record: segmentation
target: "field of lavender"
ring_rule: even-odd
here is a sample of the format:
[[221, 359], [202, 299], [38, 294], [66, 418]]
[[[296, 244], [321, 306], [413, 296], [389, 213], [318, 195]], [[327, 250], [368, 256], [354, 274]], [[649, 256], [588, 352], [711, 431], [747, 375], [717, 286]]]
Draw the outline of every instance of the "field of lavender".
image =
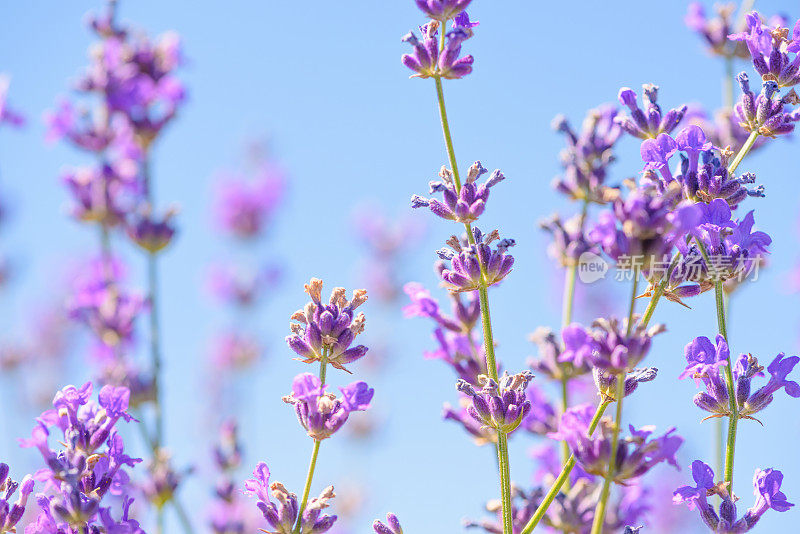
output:
[[335, 3], [299, 13], [296, 4], [237, 0], [229, 5], [85, 0], [36, 6], [6, 3], [0, 40], [0, 534], [270, 533], [275, 534], [460, 532], [581, 534], [797, 532], [794, 502], [800, 494], [798, 328], [800, 183], [795, 126], [800, 120], [800, 10], [788, 1], [646, 5], [626, 0], [617, 5], [443, 0]]

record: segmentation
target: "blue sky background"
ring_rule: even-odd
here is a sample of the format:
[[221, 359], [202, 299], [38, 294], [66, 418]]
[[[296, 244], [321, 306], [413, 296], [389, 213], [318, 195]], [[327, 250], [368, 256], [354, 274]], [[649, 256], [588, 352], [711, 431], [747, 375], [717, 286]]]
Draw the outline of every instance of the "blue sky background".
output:
[[[224, 3], [121, 1], [120, 17], [152, 33], [173, 29], [182, 35], [188, 63], [182, 72], [191, 98], [156, 150], [154, 169], [158, 200], [181, 204], [181, 238], [162, 256], [168, 435], [177, 463], [201, 466], [182, 496], [199, 526], [205, 519], [201, 506], [212, 490], [204, 469], [214, 434], [202, 368], [210, 332], [225, 322], [225, 313], [211, 305], [201, 288], [205, 267], [226, 250], [209, 222], [213, 172], [239, 163], [244, 141], [265, 134], [290, 179], [289, 197], [261, 254], [284, 262], [287, 273], [259, 319], [258, 329], [271, 346], [265, 362], [238, 383], [248, 470], [263, 458], [280, 481], [300, 493], [311, 444], [281, 400], [295, 374], [306, 370], [283, 345], [289, 315], [306, 301], [301, 285], [312, 275], [332, 286], [361, 287], [358, 264], [364, 257], [352, 227], [352, 208], [365, 200], [381, 203], [389, 213], [403, 214], [412, 193], [423, 193], [445, 159], [432, 80], [411, 80], [398, 58], [408, 50], [399, 37], [425, 21], [412, 1], [315, 3], [234, 1]], [[548, 126], [556, 113], [565, 113], [577, 127], [587, 108], [615, 100], [619, 87], [658, 83], [663, 108], [698, 101], [713, 109], [720, 104], [722, 66], [683, 25], [684, 2], [590, 2], [475, 2], [470, 14], [482, 23], [465, 47], [476, 59], [474, 72], [464, 80], [444, 84], [459, 165], [480, 159], [488, 169], [501, 168], [509, 179], [495, 189], [482, 225], [517, 239], [515, 272], [491, 296], [498, 355], [508, 369], [520, 369], [534, 350], [525, 338], [537, 325], [559, 326], [561, 281], [543, 252], [546, 242], [535, 222], [555, 210], [570, 214], [576, 210], [550, 188], [563, 142]], [[433, 346], [428, 323], [402, 319], [399, 308], [369, 303], [367, 338], [390, 349], [384, 369], [374, 379], [374, 411], [384, 424], [381, 434], [362, 444], [339, 436], [324, 443], [312, 494], [331, 482], [345, 488], [359, 482], [366, 501], [351, 531], [366, 533], [373, 518], [395, 511], [408, 532], [456, 532], [463, 517], [481, 517], [483, 502], [498, 492], [492, 450], [475, 448], [458, 427], [439, 421], [442, 401], [455, 401], [454, 378], [440, 363], [422, 360], [422, 351]], [[2, 246], [16, 259], [20, 277], [0, 301], [0, 331], [7, 340], [20, 336], [36, 304], [58, 290], [62, 267], [94, 251], [97, 235], [65, 216], [66, 195], [58, 180], [62, 167], [82, 162], [81, 155], [63, 144], [45, 147], [41, 111], [51, 108], [83, 65], [91, 38], [83, 23], [85, 11], [101, 8], [99, 2], [4, 3], [0, 10], [0, 70], [12, 76], [10, 102], [30, 118], [24, 131], [0, 131], [1, 194], [13, 205], [13, 217], [2, 233]], [[771, 267], [733, 299], [730, 326], [732, 351], [751, 352], [768, 363], [779, 351], [798, 352], [798, 296], [790, 291], [788, 277], [798, 261], [798, 189], [797, 140], [778, 140], [746, 160], [740, 170], [756, 172], [768, 198], [748, 200], [743, 209], [756, 209], [756, 224], [773, 236]], [[660, 368], [658, 381], [641, 388], [625, 407], [625, 419], [636, 425], [677, 426], [687, 440], [680, 455], [684, 467], [697, 457], [710, 461], [711, 423], [699, 424], [702, 414], [691, 404], [695, 384], [675, 379], [682, 366], [682, 347], [693, 337], [717, 332], [711, 294], [692, 300], [692, 311], [664, 302], [655, 316], [670, 329], [655, 342], [647, 363]], [[790, 500], [800, 500], [800, 461], [794, 452], [800, 433], [797, 401], [781, 394], [763, 415], [764, 428], [750, 421], [740, 425], [735, 478], [742, 511], [753, 503], [750, 481], [755, 467], [777, 467], [785, 472], [784, 490]], [[433, 252], [453, 230], [449, 224], [418, 212], [429, 224], [425, 238], [407, 257], [404, 277], [434, 287]], [[16, 451], [16, 438], [27, 434], [32, 422], [4, 399], [0, 457], [15, 460], [18, 470], [36, 468], [36, 454]], [[512, 439], [512, 475], [523, 486], [531, 480], [530, 439]], [[640, 171], [637, 141], [623, 138], [612, 182]], [[766, 514], [761, 532], [788, 531], [800, 511]], [[611, 308], [623, 315], [628, 287], [610, 282]], [[797, 6], [788, 1], [762, 2], [757, 8], [798, 16]], [[691, 480], [661, 467], [653, 475], [672, 487]], [[89, 373], [78, 354], [66, 381], [83, 381]], [[591, 321], [591, 311], [578, 305], [575, 319]], [[362, 364], [354, 366], [355, 376], [375, 376]], [[340, 386], [351, 379], [333, 371], [331, 380]], [[143, 265], [132, 256], [134, 270]]]

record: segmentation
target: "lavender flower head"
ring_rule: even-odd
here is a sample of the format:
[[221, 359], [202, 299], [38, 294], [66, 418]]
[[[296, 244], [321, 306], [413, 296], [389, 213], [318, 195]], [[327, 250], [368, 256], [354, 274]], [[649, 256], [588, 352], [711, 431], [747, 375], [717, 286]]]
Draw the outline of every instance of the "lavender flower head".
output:
[[[34, 488], [35, 481], [31, 475], [26, 475], [21, 482], [16, 482], [9, 477], [10, 469], [8, 465], [4, 463], [0, 463], [0, 533], [11, 533], [16, 532], [15, 527], [24, 515], [28, 499]], [[11, 501], [18, 489], [20, 494], [15, 502]]]
[[388, 513], [386, 517], [386, 523], [376, 520], [373, 524], [373, 528], [376, 534], [403, 534], [403, 530], [396, 515], [392, 513]]
[[401, 62], [415, 73], [410, 77], [457, 79], [464, 77], [471, 72], [474, 59], [471, 55], [460, 57], [462, 43], [471, 37], [473, 33], [470, 27], [457, 26], [446, 34], [444, 46], [440, 53], [439, 49], [438, 22], [432, 21], [420, 28], [422, 35], [422, 42], [411, 31], [401, 39], [413, 47], [413, 53], [402, 55]]
[[353, 339], [364, 330], [365, 318], [363, 313], [355, 315], [355, 310], [367, 300], [366, 290], [354, 290], [352, 300], [348, 301], [345, 296], [345, 288], [338, 287], [333, 289], [328, 305], [321, 302], [322, 280], [313, 278], [305, 286], [305, 290], [311, 298], [311, 302], [307, 303], [304, 309], [294, 313], [291, 317], [290, 329], [293, 333], [286, 338], [289, 347], [306, 363], [317, 361], [329, 363], [334, 367], [349, 372], [344, 366], [361, 358], [367, 353], [367, 347], [363, 345], [351, 347]]
[[658, 87], [652, 84], [643, 84], [643, 102], [645, 106], [644, 110], [640, 108], [636, 101], [637, 97], [636, 92], [626, 87], [621, 89], [618, 97], [620, 102], [630, 110], [630, 116], [617, 115], [614, 120], [624, 131], [633, 136], [642, 139], [655, 139], [661, 133], [671, 133], [683, 119], [687, 110], [687, 106], [669, 110], [665, 115], [657, 103]]
[[688, 7], [687, 13], [684, 19], [686, 26], [698, 34], [705, 42], [712, 54], [728, 58], [736, 57], [746, 59], [751, 57], [745, 43], [728, 38], [735, 21], [734, 17], [736, 6], [732, 3], [713, 6], [717, 17], [709, 18], [702, 3], [698, 2], [691, 2]]
[[[686, 504], [690, 510], [697, 509], [703, 521], [712, 532], [729, 534], [749, 532], [753, 528], [767, 510], [772, 509], [779, 512], [784, 512], [794, 506], [780, 490], [783, 479], [782, 472], [771, 469], [756, 469], [754, 476], [754, 493], [757, 501], [745, 514], [742, 518], [738, 518], [735, 503], [738, 498], [732, 495], [725, 482], [715, 482], [714, 472], [708, 465], [696, 459], [692, 464], [692, 475], [696, 485], [679, 487], [673, 494], [673, 504]], [[719, 514], [708, 501], [708, 497], [718, 495], [723, 500], [719, 505]]]
[[525, 390], [533, 375], [529, 370], [510, 376], [507, 372], [500, 378], [499, 383], [487, 376], [481, 378], [482, 389], [478, 391], [470, 384], [462, 379], [457, 382], [457, 389], [472, 398], [472, 406], [468, 410], [472, 417], [483, 425], [507, 434], [516, 429], [531, 409], [531, 402], [526, 399]]
[[495, 429], [488, 427], [477, 420], [469, 413], [472, 406], [472, 402], [470, 397], [466, 395], [460, 395], [456, 408], [448, 403], [444, 403], [442, 415], [444, 420], [455, 422], [463, 428], [472, 438], [474, 443], [479, 446], [497, 442], [497, 432]]
[[20, 114], [8, 106], [7, 99], [7, 95], [10, 82], [10, 78], [4, 74], [0, 74], [0, 125], [7, 124], [16, 127], [22, 127], [25, 123], [25, 118]]
[[577, 323], [573, 323], [562, 329], [560, 341], [556, 334], [549, 329], [543, 327], [539, 328], [530, 336], [530, 340], [539, 347], [539, 358], [529, 361], [529, 366], [535, 371], [542, 373], [552, 380], [557, 381], [569, 380], [576, 377], [587, 374], [590, 370], [590, 359], [593, 351], [599, 349], [588, 331]]
[[[253, 477], [245, 482], [245, 493], [258, 499], [257, 505], [271, 530], [263, 530], [269, 534], [294, 534], [299, 512], [299, 506], [297, 495], [288, 491], [280, 482], [269, 483], [270, 472], [265, 462], [259, 462], [253, 473]], [[323, 490], [319, 497], [311, 499], [304, 510], [300, 522], [300, 534], [321, 534], [331, 529], [338, 517], [334, 515], [323, 515], [321, 511], [330, 506], [330, 502], [335, 496], [333, 487], [329, 486]]]
[[576, 132], [564, 116], [560, 115], [554, 119], [552, 125], [555, 130], [564, 134], [567, 144], [560, 154], [561, 163], [564, 168], [564, 175], [557, 178], [554, 183], [555, 188], [572, 199], [589, 201], [603, 204], [616, 197], [616, 190], [604, 185], [608, 168], [616, 159], [613, 149], [622, 132], [617, 122], [618, 110], [614, 106], [606, 105], [588, 111], [580, 131]]
[[654, 430], [652, 426], [643, 427], [638, 430], [629, 425], [630, 435], [620, 438], [615, 462], [608, 473], [612, 439], [614, 432], [614, 423], [608, 418], [601, 419], [599, 435], [588, 436], [589, 412], [584, 405], [568, 410], [562, 417], [558, 433], [551, 435], [554, 439], [565, 440], [579, 463], [587, 473], [603, 477], [610, 475], [615, 483], [624, 484], [629, 480], [639, 478], [659, 463], [666, 462], [678, 469], [676, 454], [684, 439], [674, 434], [676, 428], [672, 428], [664, 434], [655, 438], [650, 437]]
[[347, 386], [339, 388], [343, 396], [339, 398], [330, 393], [325, 393], [326, 385], [322, 384], [319, 378], [309, 373], [303, 373], [294, 378], [291, 395], [283, 397], [284, 402], [294, 405], [298, 420], [312, 438], [316, 440], [322, 440], [328, 438], [343, 426], [352, 412], [365, 410], [370, 407], [370, 402], [374, 394], [374, 389], [368, 387], [366, 383], [361, 381], [352, 383]]
[[151, 213], [149, 208], [146, 208], [136, 215], [131, 217], [127, 225], [127, 233], [131, 240], [144, 250], [151, 254], [157, 254], [170, 244], [176, 232], [172, 219], [177, 213], [177, 208], [171, 208], [160, 218], [154, 217]]
[[581, 255], [587, 252], [600, 253], [599, 249], [595, 243], [591, 241], [583, 227], [585, 217], [579, 213], [563, 222], [559, 215], [555, 214], [549, 218], [540, 222], [539, 226], [544, 230], [552, 235], [553, 240], [548, 247], [548, 254], [564, 267], [575, 265]]
[[[439, 273], [447, 289], [452, 292], [475, 291], [483, 285], [487, 287], [501, 282], [512, 270], [514, 259], [511, 255], [507, 253], [508, 248], [515, 245], [515, 241], [511, 239], [500, 239], [499, 232], [496, 230], [484, 236], [478, 228], [473, 227], [474, 244], [462, 242], [454, 235], [446, 243], [451, 247], [440, 249], [437, 253], [442, 261], [450, 261], [450, 269], [443, 265], [439, 269]], [[499, 240], [493, 250], [490, 245], [494, 240]]]
[[442, 23], [454, 18], [465, 10], [471, 2], [471, 0], [415, 0], [418, 7], [421, 10], [429, 17]]
[[[760, 94], [756, 96], [750, 89], [748, 75], [742, 71], [737, 77], [742, 94], [735, 107], [735, 113], [741, 127], [748, 132], [756, 132], [761, 135], [772, 138], [792, 132], [795, 127], [794, 123], [800, 120], [800, 109], [790, 112], [785, 110], [786, 105], [796, 105], [800, 103], [800, 99], [794, 89], [782, 97], [779, 93], [779, 83], [773, 80], [767, 80], [763, 82]], [[800, 70], [796, 66], [794, 70]]]
[[[690, 125], [680, 131], [674, 139], [667, 134], [661, 134], [655, 139], [648, 139], [643, 142], [640, 150], [642, 158], [646, 163], [642, 181], [656, 184], [660, 191], [667, 192], [673, 183], [679, 183], [683, 199], [691, 201], [709, 203], [718, 198], [723, 198], [734, 210], [747, 196], [764, 197], [763, 186], [748, 190], [747, 185], [754, 183], [756, 177], [748, 172], [738, 178], [729, 174], [727, 169], [729, 154], [713, 146], [703, 130], [698, 125]], [[670, 159], [676, 154], [680, 154], [680, 165], [678, 174], [673, 174], [670, 168]]]
[[499, 170], [495, 170], [481, 185], [476, 184], [477, 179], [488, 172], [478, 160], [468, 169], [466, 182], [457, 193], [452, 173], [443, 165], [439, 174], [441, 181], [430, 181], [430, 193], [442, 192], [444, 202], [434, 199], [427, 199], [414, 194], [411, 200], [412, 208], [427, 207], [436, 215], [444, 219], [462, 223], [470, 223], [476, 220], [484, 211], [491, 187], [492, 187], [506, 178]]
[[[800, 19], [795, 24], [789, 38], [790, 30], [778, 24], [770, 27], [763, 23], [761, 15], [754, 11], [747, 14], [745, 18], [747, 25], [745, 31], [729, 35], [731, 41], [742, 41], [746, 44], [751, 56], [754, 68], [765, 82], [772, 81], [779, 87], [790, 87], [800, 83], [800, 27]], [[794, 54], [793, 59], [789, 54]]]
[[[595, 320], [591, 334], [591, 341], [593, 349], [590, 354], [589, 360], [594, 368], [614, 374], [625, 373], [634, 369], [646, 356], [649, 351], [654, 336], [665, 331], [665, 327], [662, 323], [649, 328], [639, 323], [627, 335], [627, 318], [621, 322], [615, 318], [607, 319], [603, 318]], [[638, 320], [634, 316], [634, 321]]]
[[225, 232], [241, 239], [251, 239], [262, 235], [266, 229], [275, 211], [284, 197], [285, 179], [281, 172], [268, 165], [264, 166], [250, 182], [236, 176], [222, 175], [216, 187], [215, 199], [217, 199], [214, 207], [219, 227]]

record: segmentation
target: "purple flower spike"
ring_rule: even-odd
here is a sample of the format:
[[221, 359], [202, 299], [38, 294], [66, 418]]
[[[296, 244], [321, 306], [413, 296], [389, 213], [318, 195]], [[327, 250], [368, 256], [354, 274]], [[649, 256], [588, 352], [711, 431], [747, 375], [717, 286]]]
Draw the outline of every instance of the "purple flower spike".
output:
[[343, 397], [338, 398], [333, 394], [325, 392], [326, 386], [322, 384], [318, 377], [309, 373], [303, 373], [294, 378], [291, 395], [283, 397], [283, 401], [294, 406], [299, 422], [306, 430], [309, 436], [316, 440], [327, 439], [342, 427], [353, 411], [363, 411], [369, 408], [374, 392], [365, 382], [356, 382], [342, 388]]
[[[613, 374], [595, 367], [592, 371], [593, 378], [598, 391], [603, 399], [616, 401], [616, 396], [617, 376]], [[648, 368], [634, 369], [626, 375], [624, 383], [624, 397], [631, 395], [638, 387], [639, 383], [649, 382], [655, 379], [658, 371], [657, 368], [651, 367]]]
[[472, 29], [458, 26], [446, 34], [444, 47], [439, 54], [438, 21], [433, 21], [422, 27], [423, 39], [421, 43], [414, 33], [410, 32], [401, 39], [413, 47], [413, 53], [402, 55], [401, 62], [416, 73], [412, 77], [426, 78], [433, 77], [449, 79], [459, 79], [471, 73], [474, 59], [471, 55], [460, 57], [462, 43], [472, 36]]
[[[800, 38], [797, 22], [789, 38], [789, 29], [778, 25], [772, 28], [763, 23], [761, 15], [754, 11], [746, 15], [747, 28], [744, 32], [728, 35], [732, 41], [738, 41], [746, 43], [755, 69], [765, 82], [770, 81], [775, 82], [779, 88], [790, 87], [800, 83], [800, 57], [796, 56], [800, 48]], [[795, 53], [795, 58], [789, 55]]]
[[[13, 480], [9, 477], [10, 469], [8, 465], [4, 463], [0, 463], [0, 533], [12, 532], [16, 532], [15, 527], [22, 518], [25, 512], [29, 496], [33, 491], [35, 482], [31, 475], [26, 475], [20, 483]], [[19, 489], [19, 495], [15, 503], [12, 498]]]
[[685, 347], [684, 352], [687, 363], [685, 370], [678, 376], [681, 380], [692, 376], [695, 380], [695, 384], [699, 384], [700, 379], [706, 376], [719, 376], [720, 368], [728, 365], [730, 354], [727, 344], [723, 336], [717, 334], [716, 341], [716, 347], [707, 337], [701, 336], [696, 338]]
[[660, 170], [665, 182], [669, 183], [673, 181], [671, 173], [669, 169], [669, 160], [678, 148], [678, 144], [667, 134], [663, 133], [654, 139], [647, 139], [643, 141], [640, 149], [642, 160], [648, 163], [644, 169], [655, 169]]
[[800, 99], [794, 89], [781, 98], [779, 92], [779, 84], [772, 80], [764, 80], [760, 94], [756, 97], [750, 89], [747, 75], [743, 72], [737, 76], [743, 94], [735, 106], [735, 113], [740, 122], [739, 124], [746, 132], [757, 132], [761, 135], [772, 138], [792, 132], [795, 127], [794, 123], [800, 120], [800, 115], [796, 112], [788, 112], [784, 109], [787, 104], [794, 105], [800, 103]]
[[561, 340], [550, 330], [546, 328], [539, 328], [529, 337], [539, 348], [539, 358], [529, 361], [529, 366], [535, 371], [543, 373], [552, 380], [559, 381], [587, 374], [590, 370], [590, 354], [597, 349], [594, 340], [585, 329], [575, 322], [563, 330]]
[[644, 110], [638, 106], [636, 93], [631, 88], [622, 88], [619, 93], [619, 101], [630, 110], [630, 116], [615, 116], [615, 121], [624, 131], [633, 136], [644, 140], [649, 139], [655, 139], [662, 133], [670, 134], [682, 120], [687, 110], [687, 106], [670, 110], [664, 115], [657, 102], [658, 87], [652, 84], [643, 84], [643, 102], [645, 106]]
[[151, 254], [156, 254], [165, 248], [170, 244], [175, 233], [175, 229], [172, 219], [177, 213], [177, 209], [174, 208], [167, 211], [162, 218], [158, 218], [152, 217], [149, 209], [145, 209], [142, 213], [131, 217], [127, 224], [127, 232], [130, 239], [140, 247]]
[[448, 20], [452, 19], [464, 11], [472, 0], [415, 0], [418, 7], [421, 10], [430, 18], [439, 21], [443, 23]]
[[[768, 383], [760, 388], [747, 398], [745, 391], [750, 392], [750, 378], [756, 375], [747, 367], [738, 372], [737, 396], [745, 399], [739, 411], [741, 417], [749, 417], [765, 408], [772, 402], [774, 393], [783, 388], [787, 394], [794, 398], [800, 398], [800, 384], [792, 380], [787, 380], [788, 376], [800, 360], [797, 356], [787, 358], [780, 352], [767, 368], [770, 375]], [[756, 363], [752, 365], [760, 369]]]
[[388, 513], [386, 517], [386, 524], [383, 523], [377, 520], [373, 523], [373, 528], [376, 534], [403, 534], [403, 531], [398, 519], [393, 513]]
[[645, 357], [649, 351], [653, 337], [665, 331], [665, 327], [661, 324], [648, 328], [640, 324], [633, 328], [630, 335], [626, 335], [627, 327], [627, 319], [621, 322], [615, 318], [609, 319], [599, 319], [595, 321], [591, 332], [596, 348], [591, 354], [591, 362], [594, 367], [612, 374], [627, 372], [635, 368]]
[[476, 184], [477, 179], [488, 171], [477, 161], [469, 168], [466, 181], [457, 194], [452, 173], [443, 166], [439, 174], [441, 181], [430, 182], [430, 193], [441, 192], [443, 196], [443, 202], [436, 199], [429, 199], [414, 195], [411, 200], [412, 208], [428, 207], [436, 216], [459, 223], [470, 223], [476, 220], [484, 211], [489, 195], [490, 188], [506, 178], [499, 170], [495, 170], [480, 186]]
[[[456, 236], [452, 236], [447, 242], [450, 248], [440, 249], [437, 253], [442, 260], [450, 260], [451, 265], [449, 269], [442, 265], [438, 271], [446, 288], [454, 293], [478, 290], [484, 283], [486, 287], [500, 283], [510, 273], [514, 263], [514, 259], [506, 250], [515, 245], [515, 241], [511, 239], [500, 239], [498, 230], [484, 236], [478, 228], [473, 228], [475, 244], [471, 244], [467, 242], [462, 243]], [[493, 250], [490, 246], [494, 240], [500, 240]]]
[[716, 17], [708, 18], [702, 3], [698, 2], [689, 3], [687, 14], [684, 20], [686, 25], [703, 39], [709, 50], [712, 54], [728, 58], [732, 56], [749, 60], [750, 54], [744, 42], [730, 40], [729, 36], [736, 21], [735, 16], [736, 6], [731, 4], [715, 5]]
[[525, 390], [533, 375], [529, 370], [518, 374], [510, 375], [506, 372], [500, 379], [499, 383], [486, 376], [481, 377], [482, 390], [476, 391], [472, 385], [462, 379], [457, 382], [457, 389], [463, 393], [472, 397], [472, 405], [468, 411], [474, 419], [485, 426], [505, 433], [509, 433], [516, 429], [531, 409], [531, 401], [526, 399]]
[[[247, 480], [244, 485], [244, 493], [258, 498], [257, 506], [270, 527], [275, 530], [265, 531], [271, 534], [293, 534], [299, 513], [299, 506], [297, 495], [288, 491], [280, 482], [269, 483], [270, 472], [265, 463], [260, 461], [253, 473], [254, 478]], [[338, 516], [322, 515], [322, 511], [330, 506], [330, 502], [335, 496], [333, 487], [329, 486], [323, 490], [319, 497], [311, 499], [304, 510], [300, 523], [300, 532], [311, 534], [321, 534], [331, 529]], [[276, 502], [271, 501], [272, 497], [276, 498]]]
[[340, 287], [333, 290], [328, 304], [322, 304], [321, 297], [323, 282], [319, 279], [314, 278], [304, 287], [311, 299], [304, 309], [296, 312], [291, 316], [290, 329], [292, 333], [285, 339], [292, 350], [299, 355], [305, 364], [323, 360], [336, 368], [349, 372], [344, 366], [361, 358], [367, 353], [368, 349], [362, 345], [351, 347], [355, 337], [364, 330], [365, 317], [363, 313], [355, 316], [355, 310], [367, 300], [366, 290], [354, 290], [352, 300], [348, 301], [345, 296], [346, 290]]
[[557, 214], [539, 223], [540, 227], [552, 235], [553, 240], [548, 249], [548, 253], [562, 266], [573, 266], [585, 252], [601, 253], [599, 249], [589, 238], [581, 222], [583, 218], [579, 213], [573, 217], [563, 222]]

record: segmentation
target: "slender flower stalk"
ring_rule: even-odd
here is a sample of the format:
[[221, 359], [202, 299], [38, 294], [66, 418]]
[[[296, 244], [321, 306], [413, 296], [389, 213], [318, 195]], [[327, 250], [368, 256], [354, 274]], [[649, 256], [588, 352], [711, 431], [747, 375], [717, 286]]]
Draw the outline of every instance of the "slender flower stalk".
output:
[[[574, 455], [570, 455], [568, 459], [565, 463], [559, 475], [528, 522], [523, 529], [520, 534], [528, 534], [532, 533], [547, 511], [550, 505], [559, 493], [562, 487], [567, 481], [571, 472], [575, 465], [576, 460]], [[591, 436], [596, 428], [607, 407], [613, 400], [607, 399], [600, 402], [588, 428], [587, 433]]]
[[[309, 496], [315, 470], [318, 455], [321, 443], [321, 439], [314, 439], [313, 447], [307, 475], [302, 496], [296, 525], [294, 531], [299, 534], [302, 526], [303, 514], [308, 503]], [[321, 386], [325, 386], [326, 380], [327, 362], [329, 354], [329, 349], [325, 346], [320, 362], [319, 375]]]
[[[595, 511], [591, 534], [601, 534], [606, 514], [606, 508], [614, 473], [614, 465], [617, 457], [622, 418], [622, 408], [625, 391], [626, 372], [621, 372], [616, 377], [616, 390], [615, 394], [616, 406], [615, 420], [607, 473]], [[639, 272], [634, 268], [632, 289], [626, 334], [629, 338], [633, 329], [635, 306], [637, 294]]]
[[[497, 448], [500, 477], [504, 532], [508, 534], [512, 534], [513, 524], [511, 505], [511, 482], [507, 435], [502, 432], [498, 432]], [[499, 380], [494, 348], [491, 320], [488, 299], [488, 285], [483, 265], [481, 265], [481, 280], [479, 290], [479, 296], [484, 339], [486, 364], [488, 376], [495, 381]], [[452, 171], [457, 195], [461, 190], [461, 183], [445, 103], [441, 76], [435, 75], [434, 80], [436, 89], [438, 106], [447, 155]], [[475, 238], [469, 222], [464, 222], [465, 228], [468, 240], [471, 244], [475, 244]], [[439, 44], [439, 50], [441, 55], [445, 44], [444, 31], [447, 23], [446, 19], [441, 25], [441, 36]]]
[[728, 173], [732, 175], [738, 167], [741, 162], [744, 158], [749, 152], [751, 150], [760, 134], [756, 129], [755, 131], [751, 132], [745, 143], [742, 148], [737, 154], [734, 159], [731, 163], [728, 168]]

